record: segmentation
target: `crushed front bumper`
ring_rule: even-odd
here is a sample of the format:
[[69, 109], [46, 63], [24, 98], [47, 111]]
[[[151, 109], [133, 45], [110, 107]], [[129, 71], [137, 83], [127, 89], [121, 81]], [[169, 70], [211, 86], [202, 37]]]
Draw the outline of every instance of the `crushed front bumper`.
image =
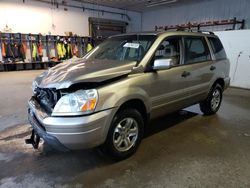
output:
[[[29, 101], [29, 113], [28, 117], [29, 121], [32, 126], [34, 133], [33, 141], [35, 142], [36, 135], [40, 137], [51, 146], [56, 149], [62, 151], [91, 148], [102, 144], [105, 140], [113, 117], [116, 111], [115, 108], [99, 112], [89, 115], [84, 116], [62, 117], [54, 117], [49, 115], [44, 111], [36, 100], [33, 96]], [[33, 140], [28, 140], [31, 142]]]
[[35, 150], [36, 149], [37, 149], [39, 145], [40, 137], [47, 143], [52, 147], [60, 151], [68, 151], [69, 149], [67, 148], [59, 142], [57, 138], [49, 134], [45, 131], [45, 129], [39, 122], [36, 118], [34, 113], [30, 108], [28, 111], [28, 119], [33, 129], [32, 132], [30, 139], [27, 139], [25, 140], [27, 144], [32, 144]]

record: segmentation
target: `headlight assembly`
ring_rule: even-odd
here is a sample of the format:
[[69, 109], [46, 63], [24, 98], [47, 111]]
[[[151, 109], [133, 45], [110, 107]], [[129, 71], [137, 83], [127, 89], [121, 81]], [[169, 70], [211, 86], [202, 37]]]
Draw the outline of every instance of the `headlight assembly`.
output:
[[66, 96], [61, 97], [54, 108], [52, 115], [56, 116], [57, 115], [76, 115], [87, 114], [92, 113], [95, 109], [98, 99], [98, 94], [96, 89], [91, 89], [89, 90], [79, 90], [73, 93], [65, 95]]

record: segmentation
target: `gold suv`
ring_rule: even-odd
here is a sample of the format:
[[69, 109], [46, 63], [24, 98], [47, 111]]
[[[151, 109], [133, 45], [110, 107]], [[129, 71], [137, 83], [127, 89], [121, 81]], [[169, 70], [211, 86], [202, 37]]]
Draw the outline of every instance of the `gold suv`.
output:
[[33, 95], [29, 102], [29, 121], [33, 128], [31, 138], [26, 140], [27, 143], [32, 144], [34, 148], [38, 147], [40, 138], [53, 147], [62, 151], [87, 148], [99, 146], [113, 157], [121, 159], [128, 157], [134, 153], [140, 144], [147, 123], [150, 119], [199, 103], [201, 111], [206, 115], [215, 114], [219, 109], [221, 104], [223, 91], [229, 86], [229, 62], [223, 47], [218, 37], [212, 33], [192, 32], [181, 32], [146, 33], [138, 33], [128, 34], [111, 37], [88, 53], [85, 57], [78, 59], [72, 59], [56, 66], [43, 73], [33, 81]]

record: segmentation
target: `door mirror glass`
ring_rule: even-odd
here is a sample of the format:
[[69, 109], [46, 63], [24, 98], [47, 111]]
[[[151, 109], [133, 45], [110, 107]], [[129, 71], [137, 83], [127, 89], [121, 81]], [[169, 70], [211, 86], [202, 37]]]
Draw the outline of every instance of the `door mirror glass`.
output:
[[173, 60], [170, 58], [166, 59], [156, 59], [154, 62], [153, 69], [155, 70], [159, 70], [166, 69], [170, 68], [173, 63]]

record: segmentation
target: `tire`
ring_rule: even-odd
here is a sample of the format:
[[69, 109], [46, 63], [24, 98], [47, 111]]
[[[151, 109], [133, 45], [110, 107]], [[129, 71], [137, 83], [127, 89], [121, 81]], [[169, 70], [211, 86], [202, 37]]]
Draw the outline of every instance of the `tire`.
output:
[[200, 102], [200, 109], [203, 113], [205, 115], [212, 115], [216, 113], [219, 109], [221, 105], [222, 99], [222, 88], [220, 84], [216, 84], [210, 91], [208, 96], [204, 101]]
[[103, 151], [114, 159], [116, 160], [120, 160], [125, 159], [129, 157], [136, 152], [137, 149], [143, 137], [144, 129], [144, 122], [141, 113], [140, 113], [135, 109], [125, 109], [118, 111], [118, 112], [114, 117], [111, 124], [106, 140], [102, 148]]

